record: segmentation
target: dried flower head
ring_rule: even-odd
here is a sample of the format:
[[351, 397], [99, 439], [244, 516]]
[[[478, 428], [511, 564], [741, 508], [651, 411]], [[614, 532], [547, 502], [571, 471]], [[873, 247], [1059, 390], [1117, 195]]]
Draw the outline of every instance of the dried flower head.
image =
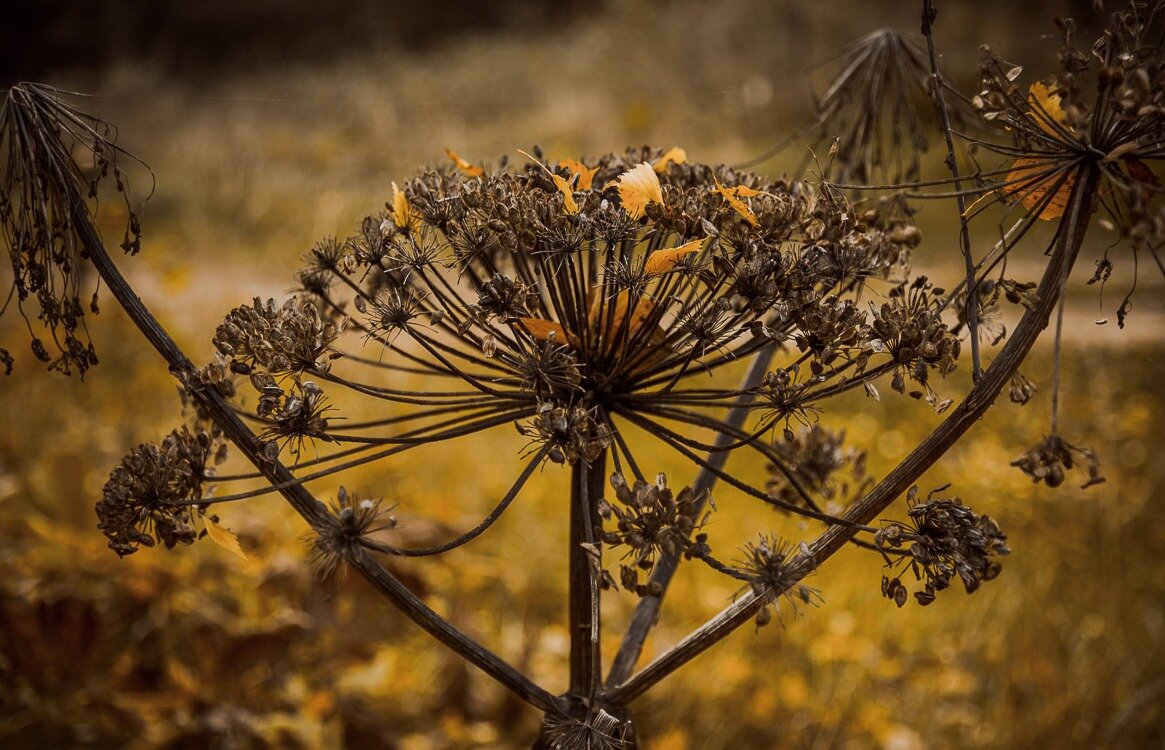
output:
[[868, 487], [871, 480], [865, 474], [865, 452], [844, 446], [845, 433], [831, 431], [815, 423], [794, 433], [790, 430], [772, 445], [776, 461], [769, 465], [768, 491], [786, 506], [804, 505], [807, 498], [819, 498], [827, 503], [845, 501], [859, 495]]
[[559, 715], [549, 715], [544, 718], [541, 739], [550, 750], [626, 750], [635, 746], [633, 726], [629, 722], [623, 721], [605, 709], [600, 707], [588, 713], [585, 719]]
[[1087, 479], [1080, 487], [1085, 488], [1105, 482], [1104, 477], [1100, 475], [1100, 469], [1098, 457], [1092, 449], [1072, 444], [1057, 434], [1053, 433], [1047, 436], [1038, 444], [1026, 453], [1012, 461], [1011, 465], [1017, 467], [1035, 482], [1043, 481], [1048, 487], [1057, 487], [1063, 483], [1067, 472], [1079, 464], [1087, 473]]
[[322, 318], [312, 302], [291, 297], [280, 306], [272, 298], [264, 302], [256, 297], [251, 305], [235, 308], [217, 328], [213, 342], [219, 353], [229, 359], [231, 370], [246, 375], [258, 366], [275, 376], [305, 372], [324, 373], [330, 366], [329, 348], [342, 331], [343, 325]]
[[[922, 36], [891, 28], [880, 28], [845, 46], [826, 62], [831, 75], [824, 91], [815, 100], [817, 117], [796, 136], [810, 132], [821, 159], [828, 148], [832, 177], [839, 183], [899, 183], [919, 179], [920, 157], [928, 148], [928, 133], [933, 132], [934, 110], [931, 100], [931, 72]], [[796, 139], [790, 138], [749, 164], [755, 164], [774, 155]], [[954, 110], [951, 115], [958, 126], [966, 120], [962, 110]]]
[[[585, 162], [571, 159], [548, 162], [536, 148], [518, 169], [486, 169], [457, 157], [453, 164], [426, 170], [394, 189], [383, 214], [367, 217], [346, 240], [325, 239], [310, 252], [300, 281], [305, 294], [282, 303], [256, 301], [232, 311], [218, 328], [214, 342], [230, 372], [250, 374], [269, 460], [290, 447], [296, 475], [316, 478], [424, 445], [510, 424], [532, 442], [525, 458], [568, 465], [612, 459], [630, 495], [607, 506], [618, 539], [632, 549], [629, 582], [661, 555], [688, 552], [705, 497], [651, 486], [639, 471], [628, 429], [644, 432], [698, 467], [713, 445], [690, 436], [696, 427], [730, 443], [784, 463], [822, 499], [834, 492], [821, 452], [784, 456], [757, 437], [793, 420], [807, 425], [822, 399], [864, 386], [881, 373], [897, 370], [925, 384], [928, 370], [950, 373], [959, 347], [931, 302], [925, 280], [907, 285], [909, 250], [919, 242], [910, 211], [899, 199], [884, 200], [859, 216], [837, 191], [690, 162], [682, 149], [642, 149]], [[744, 359], [792, 343], [783, 362], [741, 388], [718, 376]], [[732, 484], [759, 500], [829, 522], [816, 499], [782, 500], [733, 478]], [[336, 422], [322, 395], [345, 389], [364, 401], [360, 421]], [[724, 408], [753, 396], [761, 419], [746, 429], [724, 419]], [[889, 302], [881, 314], [857, 303], [862, 291], [893, 276]], [[411, 391], [387, 385], [383, 374], [397, 372], [421, 384]], [[509, 495], [516, 495], [532, 471], [529, 463]], [[313, 457], [300, 455], [308, 440], [316, 447]]]
[[194, 524], [194, 507], [203, 497], [203, 486], [211, 470], [211, 464], [222, 461], [225, 446], [208, 433], [183, 427], [170, 433], [160, 445], [144, 444], [135, 447], [111, 473], [95, 508], [100, 528], [109, 539], [109, 546], [120, 556], [131, 554], [143, 545], [150, 547], [161, 541], [167, 548], [190, 544], [199, 536]]
[[[908, 495], [910, 504], [909, 520], [905, 522], [885, 522], [875, 535], [875, 544], [882, 554], [891, 572], [908, 566], [916, 579], [924, 583], [924, 589], [914, 593], [915, 601], [924, 606], [933, 602], [938, 591], [946, 589], [955, 575], [962, 581], [967, 593], [973, 593], [982, 582], [994, 579], [1000, 573], [1001, 565], [995, 558], [1009, 554], [1005, 536], [993, 520], [976, 514], [956, 499], [935, 498], [933, 491], [925, 502], [916, 502], [917, 490], [914, 486]], [[907, 591], [899, 575], [883, 575], [881, 592], [901, 607], [906, 602]]]
[[322, 388], [312, 381], [294, 381], [286, 392], [268, 373], [254, 372], [251, 379], [262, 394], [258, 403], [257, 415], [268, 420], [266, 428], [259, 435], [260, 439], [276, 441], [289, 448], [290, 455], [299, 458], [304, 444], [316, 440], [333, 441], [328, 432], [329, 420], [324, 415], [333, 409], [327, 405]]
[[608, 426], [595, 419], [591, 412], [581, 407], [567, 407], [557, 406], [550, 402], [542, 402], [538, 406], [534, 417], [527, 423], [518, 425], [519, 433], [544, 446], [547, 458], [555, 463], [574, 463], [581, 460], [589, 463], [610, 446], [611, 436]]
[[609, 479], [615, 494], [615, 502], [604, 501], [599, 504], [599, 513], [606, 523], [614, 526], [603, 532], [603, 541], [609, 545], [626, 547], [623, 557], [627, 562], [620, 565], [620, 582], [624, 588], [642, 595], [653, 592], [639, 581], [640, 574], [650, 574], [661, 555], [677, 556], [686, 553], [693, 544], [693, 534], [703, 526], [709, 514], [700, 515], [707, 501], [688, 486], [675, 495], [668, 486], [665, 476], [661, 473], [652, 485], [639, 480], [630, 486], [621, 473], [615, 472]]
[[319, 577], [324, 580], [342, 572], [354, 553], [361, 548], [370, 535], [396, 527], [398, 519], [392, 514], [393, 506], [386, 506], [381, 499], [358, 499], [356, 495], [340, 487], [335, 501], [331, 506], [331, 519], [326, 529], [315, 534], [311, 541], [310, 561], [316, 565]]
[[[22, 316], [29, 299], [35, 300], [37, 328], [31, 327], [33, 356], [62, 374], [83, 373], [98, 360], [86, 329], [85, 314], [99, 312], [95, 288], [91, 295], [81, 292], [89, 259], [83, 236], [97, 237], [97, 230], [83, 201], [100, 197], [99, 185], [111, 177], [129, 216], [122, 247], [130, 255], [140, 250], [141, 224], [130, 197], [128, 180], [117, 158], [129, 155], [117, 146], [115, 128], [63, 101], [61, 92], [42, 84], [20, 83], [7, 90], [0, 113], [0, 234], [11, 261], [12, 285], [5, 298], [15, 297]], [[14, 359], [7, 349], [0, 349], [0, 361], [10, 373]], [[74, 158], [74, 153], [92, 154], [92, 161], [82, 168]], [[0, 304], [0, 314], [9, 306]]]
[[[926, 277], [919, 277], [909, 284], [901, 284], [891, 291], [890, 300], [876, 309], [871, 326], [879, 342], [890, 354], [895, 364], [895, 375], [890, 385], [900, 393], [906, 392], [906, 378], [915, 381], [929, 390], [929, 373], [932, 369], [945, 376], [954, 370], [961, 349], [959, 340], [940, 317], [942, 290], [933, 288]], [[916, 391], [910, 395], [922, 399], [924, 392]]]
[[1055, 220], [1065, 215], [1072, 194], [1084, 173], [1098, 172], [1101, 179], [1095, 196], [1112, 225], [1118, 227], [1135, 257], [1161, 246], [1162, 195], [1159, 180], [1148, 164], [1165, 156], [1165, 75], [1161, 63], [1161, 37], [1154, 27], [1159, 24], [1161, 4], [1132, 2], [1126, 11], [1113, 14], [1110, 25], [1089, 49], [1078, 48], [1074, 21], [1058, 19], [1063, 44], [1059, 53], [1061, 72], [1022, 86], [1023, 67], [1004, 60], [994, 48], [983, 47], [980, 66], [983, 88], [971, 102], [984, 120], [1006, 138], [1006, 143], [979, 142], [1010, 160], [996, 197], [1017, 202], [1027, 213], [1025, 228], [1035, 220]]
[[799, 583], [810, 571], [800, 565], [794, 565], [794, 559], [811, 560], [806, 546], [802, 545], [800, 557], [795, 558], [790, 544], [774, 536], [761, 535], [756, 543], [750, 542], [742, 548], [744, 558], [736, 564], [737, 577], [745, 581], [752, 592], [765, 603], [755, 617], [759, 628], [771, 622], [774, 606], [780, 614], [777, 603], [780, 596], [785, 595], [795, 612], [799, 612], [797, 603], [812, 604], [819, 599], [817, 591], [803, 583]]

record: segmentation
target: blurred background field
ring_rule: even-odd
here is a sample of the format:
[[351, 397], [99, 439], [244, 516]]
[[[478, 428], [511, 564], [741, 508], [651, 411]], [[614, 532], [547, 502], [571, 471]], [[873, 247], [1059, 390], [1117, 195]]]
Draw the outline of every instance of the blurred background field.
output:
[[[593, 156], [632, 144], [683, 145], [694, 161], [736, 163], [761, 153], [810, 116], [823, 79], [810, 64], [879, 25], [918, 28], [914, 3], [653, 2], [539, 4], [510, 0], [486, 10], [471, 2], [402, 6], [354, 2], [346, 13], [322, 15], [307, 3], [161, 3], [147, 15], [131, 4], [48, 4], [20, 11], [2, 34], [15, 55], [0, 70], [8, 80], [31, 77], [100, 96], [94, 105], [122, 130], [121, 144], [151, 165], [158, 184], [145, 213], [143, 253], [121, 265], [144, 299], [197, 362], [211, 359], [213, 329], [228, 310], [257, 296], [284, 298], [303, 252], [324, 235], [346, 236], [390, 197], [390, 185], [451, 149], [476, 162], [540, 144], [550, 157]], [[1040, 346], [1024, 370], [1041, 391], [1023, 408], [1002, 402], [922, 482], [923, 491], [949, 482], [966, 504], [1000, 521], [1013, 550], [1000, 577], [972, 596], [951, 589], [930, 607], [896, 609], [879, 594], [880, 569], [867, 553], [843, 552], [813, 576], [825, 602], [760, 630], [744, 629], [634, 704], [646, 748], [658, 750], [758, 747], [852, 748], [1161, 747], [1165, 741], [1165, 515], [1165, 464], [1157, 456], [1165, 410], [1165, 350], [1162, 279], [1143, 270], [1127, 328], [1118, 332], [1114, 313], [1133, 276], [1123, 255], [1104, 298], [1083, 283], [1111, 238], [1097, 229], [1071, 288], [1065, 361], [1065, 436], [1098, 451], [1107, 483], [1085, 490], [1036, 486], [1008, 464], [1048, 431], [1049, 346]], [[522, 747], [536, 732], [537, 716], [439, 648], [355, 579], [319, 584], [306, 564], [305, 526], [273, 498], [221, 510], [249, 555], [245, 563], [206, 543], [175, 551], [147, 550], [122, 561], [106, 548], [91, 510], [109, 471], [134, 443], [159, 439], [181, 419], [173, 381], [109, 299], [91, 329], [102, 363], [81, 382], [46, 375], [27, 352], [17, 316], [0, 320], [0, 340], [18, 356], [0, 389], [0, 747], [391, 747]], [[439, 561], [393, 568], [432, 604], [553, 691], [565, 685], [565, 471], [551, 466], [489, 536]], [[408, 537], [422, 541], [470, 526], [510, 485], [523, 440], [510, 427], [450, 446], [425, 449], [345, 477], [345, 487], [394, 501]], [[1091, 3], [939, 3], [938, 41], [953, 79], [972, 90], [979, 42], [993, 42], [1037, 78], [1055, 66], [1054, 13], [1096, 20]], [[881, 404], [856, 397], [822, 419], [868, 449], [874, 475], [889, 469], [939, 418], [885, 387]], [[735, 589], [699, 570], [678, 577], [648, 657], [730, 603]], [[816, 534], [722, 490], [711, 534], [724, 552], [772, 528], [795, 540]], [[915, 268], [946, 284], [959, 276], [952, 205], [925, 204]], [[796, 166], [804, 152], [794, 148], [757, 168], [773, 175]], [[1041, 247], [1032, 242], [1016, 260], [1020, 278], [1034, 276]], [[952, 397], [967, 386], [966, 363], [939, 390]], [[674, 486], [688, 482], [682, 463], [659, 456]], [[101, 218], [112, 239], [124, 217], [111, 210]], [[756, 477], [765, 467], [736, 460], [732, 470]], [[611, 614], [631, 607], [621, 595], [611, 597]], [[980, 249], [991, 243], [989, 221], [977, 234]], [[333, 498], [339, 482], [313, 488]]]

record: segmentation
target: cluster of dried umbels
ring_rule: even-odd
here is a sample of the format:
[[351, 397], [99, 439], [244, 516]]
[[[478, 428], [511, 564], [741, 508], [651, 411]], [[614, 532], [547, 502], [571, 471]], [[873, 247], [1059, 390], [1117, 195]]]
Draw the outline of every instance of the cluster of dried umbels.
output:
[[[959, 438], [1007, 385], [1013, 402], [1028, 402], [1035, 389], [1017, 368], [1057, 304], [1093, 213], [1102, 210], [1135, 254], [1159, 265], [1165, 226], [1158, 181], [1148, 163], [1165, 157], [1165, 83], [1160, 50], [1145, 32], [1157, 10], [1133, 6], [1087, 51], [1078, 50], [1066, 23], [1061, 74], [1021, 89], [1021, 69], [985, 50], [981, 93], [959, 100], [918, 45], [885, 31], [851, 49], [852, 60], [883, 60], [898, 90], [914, 79], [928, 80], [950, 135], [951, 112], [978, 113], [995, 135], [970, 140], [1010, 160], [1002, 168], [977, 172], [936, 182], [977, 200], [962, 213], [967, 220], [1002, 200], [1010, 226], [991, 250], [973, 261], [967, 240], [968, 277], [949, 292], [910, 272], [909, 255], [920, 239], [901, 188], [880, 199], [842, 187], [690, 163], [682, 150], [633, 149], [591, 161], [549, 160], [536, 148], [516, 167], [475, 165], [457, 156], [394, 187], [384, 213], [366, 218], [355, 236], [320, 242], [309, 254], [296, 297], [236, 307], [213, 336], [221, 360], [197, 370], [164, 342], [156, 345], [179, 376], [196, 425], [175, 431], [159, 446], [138, 446], [113, 470], [97, 508], [101, 528], [121, 556], [161, 541], [167, 547], [194, 542], [201, 522], [215, 539], [222, 535], [209, 506], [279, 490], [314, 527], [313, 556], [325, 572], [353, 566], [442, 641], [546, 714], [542, 746], [619, 747], [632, 742], [627, 703], [743, 622], [767, 623], [780, 596], [795, 606], [817, 598], [803, 580], [842, 545], [854, 543], [883, 558], [882, 592], [900, 607], [909, 599], [905, 571], [920, 585], [914, 600], [926, 605], [957, 576], [969, 593], [997, 575], [1008, 548], [998, 525], [952, 498], [917, 499], [913, 481]], [[485, 532], [508, 508], [533, 473], [549, 462], [570, 467], [571, 680], [565, 696], [552, 696], [424, 606], [369, 554], [426, 557], [455, 549]], [[80, 216], [68, 180], [51, 182], [51, 201], [35, 202], [38, 175], [67, 155], [51, 144], [65, 134], [95, 146], [103, 170], [113, 148], [99, 130], [38, 87], [14, 88], [5, 109], [8, 162], [0, 208], [20, 299], [36, 294], [46, 327], [64, 331], [57, 368], [83, 370], [76, 303], [76, 263], [90, 256], [117, 295], [116, 271]], [[385, 504], [343, 490], [330, 510], [307, 495], [302, 484], [434, 443], [514, 425], [528, 441], [513, 488], [476, 527], [431, 548], [405, 548], [390, 543], [396, 519]], [[855, 390], [880, 400], [879, 381], [948, 415], [934, 433], [881, 482], [866, 476], [863, 455], [816, 421], [827, 399]], [[677, 564], [694, 560], [741, 582], [741, 594], [721, 614], [636, 674], [633, 670]], [[774, 533], [745, 544], [730, 563], [717, 556], [706, 526], [715, 483], [825, 529], [815, 540], [792, 544]], [[1091, 485], [1101, 481], [1095, 455], [1060, 438], [1054, 413], [1052, 434], [1015, 465], [1053, 487], [1082, 459]], [[640, 600], [607, 678], [601, 676], [598, 638], [602, 593], [622, 588]], [[1059, 222], [1039, 284], [1006, 276], [1006, 255], [1039, 220]], [[255, 464], [257, 489], [226, 496], [209, 492], [227, 437]], [[645, 436], [689, 461], [695, 473], [679, 491], [637, 461]], [[875, 146], [845, 142], [831, 154], [846, 174], [871, 178], [883, 165], [885, 138]], [[964, 340], [972, 344], [973, 389], [958, 405], [936, 392], [935, 379], [954, 371]], [[1006, 302], [1023, 314], [989, 367], [979, 365], [979, 338], [1002, 342], [1005, 331], [991, 317]], [[729, 454], [762, 460], [771, 470], [767, 484], [752, 487], [724, 465]], [[921, 149], [924, 115], [891, 118], [894, 143]], [[908, 494], [908, 520], [870, 525], [891, 501]], [[362, 398], [358, 420], [331, 405], [340, 392]], [[843, 75], [834, 88], [849, 89], [880, 69], [867, 65], [859, 81]], [[1107, 254], [1098, 264], [1097, 282], [1112, 268]], [[872, 117], [865, 110], [821, 125]]]
[[[396, 192], [387, 213], [365, 219], [359, 233], [341, 242], [326, 239], [310, 252], [300, 295], [282, 304], [258, 301], [231, 311], [213, 339], [227, 369], [248, 379], [258, 403], [253, 412], [272, 459], [286, 446], [298, 472], [319, 476], [341, 461], [343, 467], [498, 426], [513, 425], [529, 440], [528, 463], [611, 465], [612, 502], [599, 501], [595, 542], [627, 549], [617, 577], [603, 570], [602, 586], [653, 592], [639, 580], [663, 553], [712, 560], [706, 535], [694, 535], [712, 506], [689, 486], [673, 496], [663, 480], [649, 481], [634, 453], [628, 427], [637, 428], [765, 504], [830, 523], [823, 500], [842, 508], [853, 497], [839, 497], [832, 475], [863, 457], [812, 419], [827, 399], [858, 388], [877, 394], [872, 379], [888, 372], [892, 389], [946, 407], [930, 385], [932, 371], [944, 376], [954, 369], [961, 345], [941, 319], [942, 295], [923, 276], [908, 281], [908, 255], [919, 238], [900, 202], [891, 200], [859, 213], [836, 191], [687, 162], [683, 152], [643, 149], [595, 161], [544, 163], [539, 154], [517, 171], [452, 164], [425, 171]], [[740, 449], [769, 462], [777, 490], [749, 487], [703, 457]], [[344, 388], [385, 404], [382, 420], [371, 405], [361, 407], [361, 421], [328, 419], [327, 391]], [[718, 371], [781, 352], [785, 361], [744, 386], [725, 384]], [[722, 415], [745, 399], [757, 416], [748, 427], [729, 425]], [[393, 389], [385, 371], [422, 375], [420, 390]], [[330, 550], [330, 534], [316, 544], [321, 557], [342, 556], [346, 543]], [[182, 516], [199, 495], [172, 497], [174, 512]], [[722, 447], [689, 436], [706, 430], [729, 439]], [[771, 560], [748, 578], [763, 578]], [[309, 461], [299, 448], [314, 442]], [[150, 533], [148, 515], [136, 532]], [[393, 406], [412, 406], [404, 419]]]

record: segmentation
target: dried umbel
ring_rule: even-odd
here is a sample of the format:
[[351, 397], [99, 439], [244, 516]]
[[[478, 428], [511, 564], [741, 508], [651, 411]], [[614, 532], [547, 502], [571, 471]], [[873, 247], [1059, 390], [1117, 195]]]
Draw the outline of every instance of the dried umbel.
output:
[[844, 445], [845, 433], [832, 431], [816, 423], [795, 433], [790, 429], [781, 440], [774, 441], [773, 449], [781, 459], [780, 463], [769, 465], [770, 479], [766, 488], [786, 505], [798, 505], [805, 496], [815, 497], [824, 503], [843, 504], [859, 495], [868, 487], [871, 480], [865, 474], [865, 452]]
[[625, 589], [644, 595], [653, 590], [640, 582], [640, 575], [649, 574], [661, 556], [677, 556], [689, 552], [694, 544], [703, 543], [706, 535], [693, 536], [703, 525], [710, 513], [701, 514], [706, 504], [706, 498], [700, 496], [689, 486], [675, 493], [667, 486], [666, 477], [661, 474], [652, 485], [638, 480], [631, 486], [619, 472], [609, 478], [615, 494], [614, 502], [602, 501], [599, 506], [600, 516], [613, 527], [603, 533], [603, 541], [614, 547], [625, 546], [624, 563], [620, 565], [619, 581]]
[[329, 347], [342, 331], [342, 324], [323, 319], [311, 302], [302, 302], [293, 297], [278, 306], [273, 299], [263, 302], [256, 297], [252, 305], [235, 308], [217, 329], [214, 339], [215, 348], [225, 357], [229, 357], [236, 372], [247, 375], [256, 365], [275, 375], [298, 373], [308, 370], [327, 371]]
[[151, 547], [160, 541], [168, 548], [192, 543], [199, 535], [195, 525], [195, 508], [203, 499], [204, 484], [209, 477], [212, 464], [223, 460], [225, 446], [208, 433], [183, 427], [170, 433], [160, 445], [142, 444], [133, 449], [112, 472], [103, 489], [102, 498], [96, 505], [99, 527], [109, 539], [109, 547], [122, 556], [133, 553], [142, 545]]
[[[919, 277], [908, 285], [903, 284], [892, 290], [889, 302], [882, 304], [875, 314], [872, 327], [877, 339], [891, 355], [895, 364], [895, 373], [891, 384], [895, 391], [906, 392], [906, 379], [913, 380], [929, 391], [929, 370], [935, 370], [944, 376], [954, 370], [961, 346], [959, 340], [949, 329], [940, 316], [942, 290], [933, 290], [926, 277]], [[910, 394], [918, 399], [924, 396], [923, 392], [915, 391]]]
[[[130, 215], [121, 248], [132, 255], [140, 249], [141, 225], [129, 195], [128, 184], [116, 157], [127, 154], [116, 145], [116, 129], [62, 100], [58, 91], [45, 85], [18, 84], [7, 91], [0, 114], [0, 241], [6, 247], [12, 270], [11, 288], [2, 294], [6, 301], [0, 305], [0, 314], [6, 311], [14, 293], [21, 314], [30, 300], [35, 300], [37, 326], [30, 326], [34, 357], [65, 375], [83, 374], [98, 361], [86, 328], [86, 313], [98, 313], [95, 283], [91, 292], [82, 291], [90, 264], [84, 235], [98, 236], [83, 200], [100, 197], [99, 184], [111, 177]], [[8, 350], [0, 347], [0, 362], [10, 374], [15, 359]], [[83, 166], [74, 161], [74, 151], [92, 154], [92, 160]]]
[[543, 744], [537, 746], [550, 750], [630, 750], [637, 746], [634, 739], [634, 731], [629, 722], [621, 720], [603, 708], [598, 708], [582, 719], [564, 716], [558, 717], [547, 717], [543, 725]]
[[361, 548], [370, 542], [371, 535], [396, 527], [397, 521], [391, 510], [381, 499], [361, 499], [341, 486], [338, 491], [336, 500], [331, 507], [331, 518], [326, 530], [312, 537], [310, 558], [322, 578], [328, 578], [345, 570], [346, 561]]
[[[790, 145], [801, 146], [806, 136], [811, 139], [822, 166], [837, 183], [901, 183], [919, 179], [921, 160], [935, 132], [935, 112], [930, 100], [932, 79], [923, 37], [892, 28], [880, 28], [846, 45], [825, 63], [829, 77], [828, 82], [814, 100], [816, 116], [804, 129], [748, 164], [754, 165], [770, 158]], [[952, 113], [956, 123], [962, 125], [965, 119], [962, 108]]]
[[549, 402], [539, 403], [535, 416], [526, 424], [518, 424], [519, 433], [544, 446], [547, 459], [558, 464], [593, 461], [609, 447], [611, 439], [609, 428], [595, 419], [591, 411], [578, 406], [572, 407], [557, 406]]
[[[1108, 223], [1116, 227], [1136, 258], [1157, 253], [1164, 243], [1165, 209], [1160, 200], [1160, 180], [1149, 165], [1165, 157], [1165, 74], [1160, 63], [1160, 3], [1132, 3], [1126, 11], [1114, 14], [1107, 30], [1087, 49], [1078, 48], [1074, 21], [1058, 20], [1063, 43], [1059, 53], [1061, 72], [1023, 85], [1023, 67], [1005, 61], [994, 48], [983, 47], [980, 66], [983, 88], [971, 103], [985, 121], [1007, 137], [1007, 143], [978, 142], [1011, 161], [1000, 171], [999, 192], [987, 194], [1020, 204], [1025, 213], [1016, 229], [1009, 232], [1008, 245], [1013, 244], [1034, 220], [1055, 220], [1065, 216], [1073, 189], [1087, 171], [1097, 170], [1101, 178], [1095, 194]], [[1127, 296], [1117, 315], [1122, 325], [1130, 303]], [[1105, 251], [1103, 267], [1111, 268], [1110, 249]]]
[[775, 536], [762, 534], [757, 542], [749, 542], [742, 550], [744, 556], [734, 572], [734, 576], [746, 582], [749, 588], [764, 604], [756, 613], [757, 626], [762, 627], [772, 621], [772, 611], [781, 595], [785, 595], [796, 612], [798, 604], [812, 604], [818, 592], [805, 584], [800, 582], [812, 569], [814, 562], [808, 555], [802, 557], [803, 563], [797, 565], [793, 561], [792, 546]]
[[1087, 479], [1080, 487], [1085, 488], [1104, 482], [1096, 453], [1091, 449], [1072, 444], [1060, 436], [1053, 433], [1044, 438], [1040, 443], [1026, 453], [1012, 461], [1011, 465], [1020, 469], [1035, 482], [1043, 482], [1049, 487], [1058, 487], [1065, 481], [1067, 471], [1078, 465], [1087, 472]]
[[[839, 195], [794, 182], [769, 182], [749, 173], [687, 162], [685, 152], [644, 149], [587, 163], [567, 159], [547, 163], [538, 151], [517, 171], [489, 170], [462, 160], [425, 172], [395, 188], [385, 214], [365, 219], [358, 233], [342, 242], [326, 239], [310, 253], [303, 297], [236, 308], [219, 328], [214, 341], [229, 370], [250, 374], [269, 439], [279, 439], [297, 454], [303, 441], [331, 441], [346, 466], [507, 423], [516, 424], [540, 460], [571, 464], [612, 456], [618, 470], [645, 482], [623, 433], [627, 426], [642, 428], [688, 459], [709, 447], [672, 427], [697, 426], [743, 438], [720, 414], [744, 393], [713, 375], [756, 353], [792, 343], [797, 351], [763, 381], [746, 386], [771, 407], [753, 429], [755, 435], [817, 411], [816, 400], [857, 387], [893, 367], [926, 384], [927, 369], [950, 372], [959, 349], [916, 284], [906, 305], [890, 288], [893, 333], [874, 327], [888, 315], [855, 302], [858, 294], [878, 279], [906, 273], [909, 249], [917, 243], [906, 209], [892, 200], [858, 218]], [[354, 390], [368, 402], [359, 422], [324, 418], [318, 388]], [[385, 387], [379, 372], [428, 375], [418, 391]], [[403, 405], [415, 426], [402, 433], [391, 427], [405, 421], [388, 413]], [[751, 449], [780, 462], [763, 441], [745, 441]], [[820, 516], [811, 500], [784, 504]], [[331, 459], [322, 453], [304, 466], [320, 467]]]
[[[933, 492], [924, 502], [915, 502], [918, 488], [911, 488], [909, 522], [884, 522], [883, 526], [875, 535], [875, 543], [892, 572], [896, 569], [909, 568], [915, 578], [925, 584], [923, 589], [914, 593], [915, 601], [924, 606], [933, 602], [937, 593], [947, 588], [957, 574], [968, 593], [974, 592], [982, 582], [994, 579], [1001, 571], [1001, 564], [993, 558], [1009, 555], [1010, 550], [1006, 545], [1006, 537], [991, 518], [976, 514], [956, 499], [935, 498]], [[882, 593], [901, 607], [905, 603], [908, 592], [899, 575], [882, 577]]]
[[927, 98], [929, 72], [925, 48], [920, 37], [890, 28], [883, 28], [870, 33], [841, 51], [838, 63], [839, 73], [819, 101], [819, 127], [823, 134], [836, 138], [837, 178], [839, 182], [867, 183], [873, 180], [899, 182], [919, 179], [919, 155], [926, 151], [933, 111]]

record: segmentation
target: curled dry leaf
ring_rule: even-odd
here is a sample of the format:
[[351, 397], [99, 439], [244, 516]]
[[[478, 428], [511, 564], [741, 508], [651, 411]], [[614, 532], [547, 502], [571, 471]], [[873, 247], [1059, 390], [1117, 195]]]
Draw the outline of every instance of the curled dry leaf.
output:
[[662, 155], [659, 158], [655, 163], [653, 169], [658, 174], [663, 174], [671, 163], [681, 164], [685, 163], [687, 158], [686, 151], [682, 148], [677, 146], [670, 149]]
[[444, 152], [454, 163], [460, 171], [470, 177], [478, 177], [484, 175], [485, 171], [483, 167], [472, 164], [447, 147]]
[[753, 197], [761, 194], [761, 192], [744, 186], [738, 186], [731, 188], [726, 188], [715, 180], [715, 189], [732, 207], [736, 212], [752, 226], [758, 226], [759, 222], [755, 214], [741, 198], [745, 197]]
[[[553, 181], [557, 189], [563, 195], [563, 207], [567, 214], [574, 215], [579, 213], [579, 207], [573, 195], [573, 189], [570, 181], [555, 173], [539, 160], [530, 154], [520, 149], [517, 151], [540, 166]], [[575, 178], [572, 174], [572, 180]]]
[[1065, 176], [1055, 171], [1049, 171], [1046, 159], [1036, 158], [1021, 158], [1016, 160], [1009, 173], [1004, 188], [1007, 193], [1016, 197], [1029, 212], [1039, 211], [1037, 218], [1044, 220], [1052, 220], [1062, 217], [1066, 210], [1077, 175], [1072, 171]]
[[580, 161], [568, 158], [563, 158], [558, 162], [558, 166], [569, 170], [572, 174], [575, 180], [575, 189], [579, 191], [588, 191], [592, 189], [593, 183], [593, 179], [599, 168], [597, 167], [589, 168]]
[[392, 222], [401, 230], [414, 230], [420, 225], [421, 219], [412, 208], [404, 192], [400, 190], [396, 182], [393, 182]]
[[1059, 137], [1060, 133], [1067, 129], [1065, 113], [1061, 105], [1061, 96], [1053, 91], [1051, 87], [1038, 80], [1029, 87], [1028, 101], [1032, 105], [1029, 116], [1037, 125], [1052, 137]]

